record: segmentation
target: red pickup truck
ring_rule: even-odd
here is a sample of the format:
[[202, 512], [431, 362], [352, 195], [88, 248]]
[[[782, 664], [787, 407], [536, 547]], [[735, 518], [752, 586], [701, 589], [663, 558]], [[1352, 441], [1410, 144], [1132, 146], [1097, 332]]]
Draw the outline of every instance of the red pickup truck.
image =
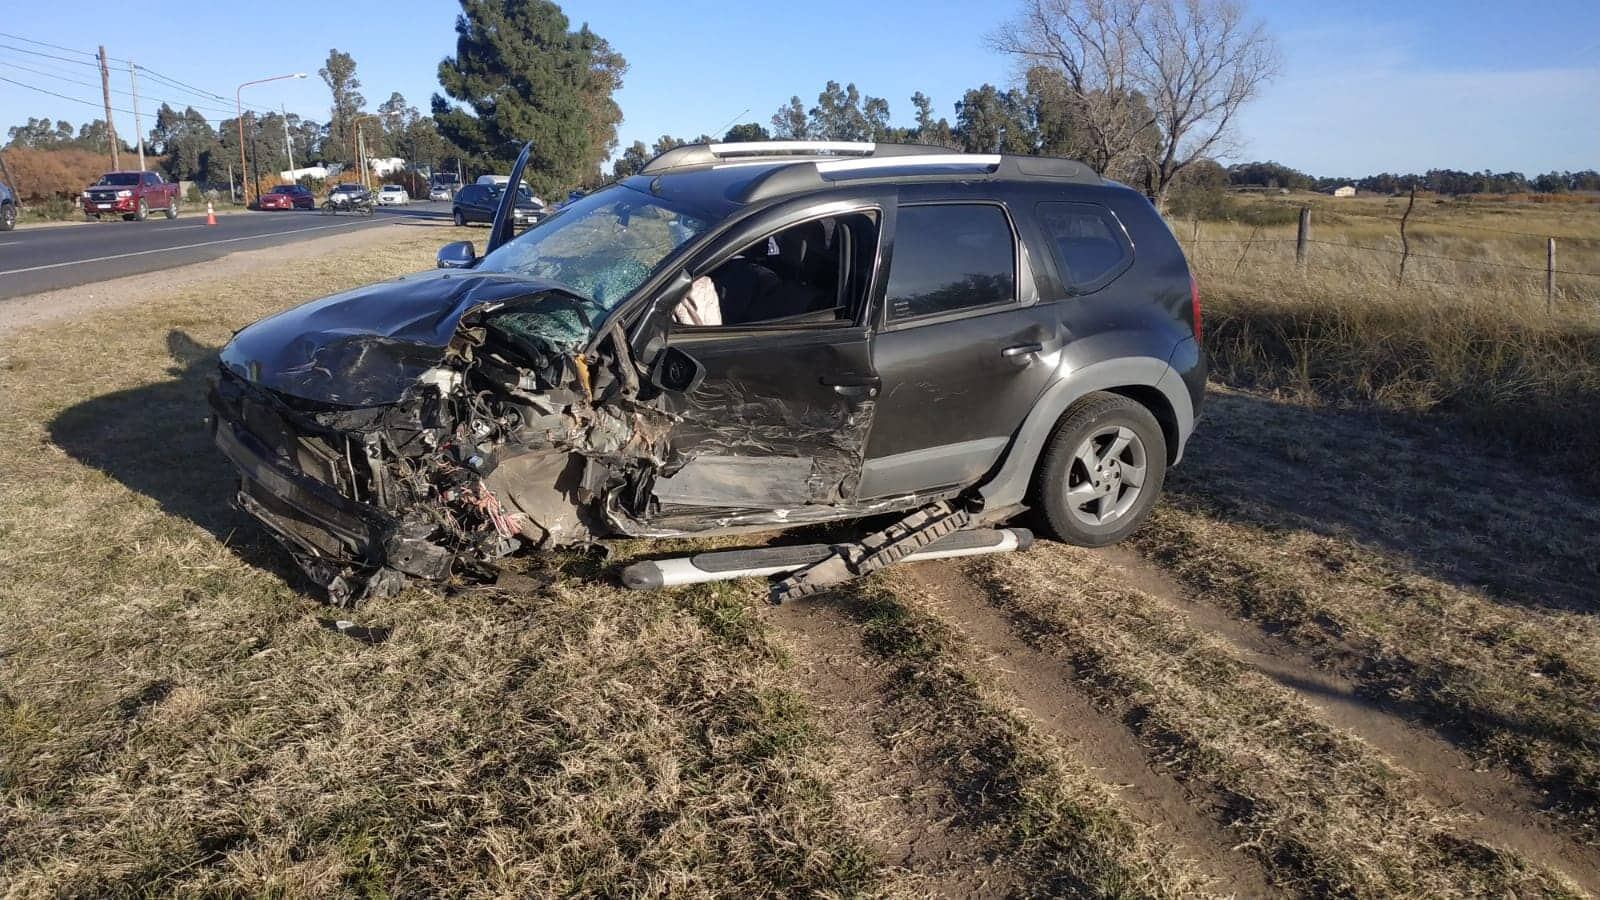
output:
[[151, 211], [162, 211], [169, 220], [178, 216], [179, 188], [177, 184], [165, 182], [159, 174], [152, 172], [112, 172], [104, 175], [82, 193], [81, 198], [85, 216], [100, 219], [103, 215], [120, 214], [126, 220], [145, 220]]

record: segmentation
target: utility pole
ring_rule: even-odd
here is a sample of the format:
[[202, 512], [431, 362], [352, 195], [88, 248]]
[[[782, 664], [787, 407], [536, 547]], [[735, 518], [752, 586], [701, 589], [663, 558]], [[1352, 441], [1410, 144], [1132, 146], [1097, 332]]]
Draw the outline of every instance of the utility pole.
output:
[[286, 102], [279, 105], [283, 115], [283, 124], [286, 154], [288, 158], [288, 167], [292, 175], [295, 168], [292, 152], [292, 146], [288, 129], [289, 128], [287, 119]]
[[251, 165], [258, 203], [260, 198], [260, 188], [261, 182], [259, 170], [260, 152], [256, 142], [259, 132], [253, 113], [251, 119], [250, 141]]
[[130, 60], [129, 65], [130, 80], [132, 85], [132, 100], [135, 130], [138, 137], [138, 149], [141, 173], [146, 170], [142, 127], [140, 123], [136, 76], [134, 63]]
[[112, 115], [109, 82], [109, 72], [106, 53], [104, 46], [100, 44], [98, 58], [102, 83], [104, 107], [114, 171], [120, 169], [119, 144]]

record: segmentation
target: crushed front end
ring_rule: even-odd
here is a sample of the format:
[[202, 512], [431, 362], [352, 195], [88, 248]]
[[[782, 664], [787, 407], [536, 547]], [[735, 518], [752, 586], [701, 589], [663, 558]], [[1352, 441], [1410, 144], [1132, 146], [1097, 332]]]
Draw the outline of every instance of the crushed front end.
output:
[[[240, 471], [237, 504], [277, 536], [307, 576], [326, 589], [332, 602], [348, 605], [368, 596], [393, 594], [411, 577], [434, 583], [492, 578], [492, 562], [521, 548], [581, 544], [606, 531], [605, 499], [626, 490], [659, 462], [666, 433], [662, 412], [639, 399], [638, 372], [618, 331], [586, 355], [590, 326], [598, 312], [571, 295], [522, 288], [520, 295], [500, 298], [501, 283], [466, 289], [452, 313], [423, 321], [408, 319], [390, 334], [350, 333], [337, 328], [254, 339], [247, 328], [227, 347], [210, 395], [214, 441]], [[268, 346], [289, 346], [294, 357], [263, 360]]]

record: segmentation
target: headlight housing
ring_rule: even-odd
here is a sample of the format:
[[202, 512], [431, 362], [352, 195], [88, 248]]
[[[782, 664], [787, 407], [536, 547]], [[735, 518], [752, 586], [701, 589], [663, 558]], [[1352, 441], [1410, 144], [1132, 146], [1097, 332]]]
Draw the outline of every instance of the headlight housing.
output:
[[131, 197], [133, 192], [130, 190], [123, 189], [125, 190], [118, 190], [115, 195], [119, 198], [126, 198]]

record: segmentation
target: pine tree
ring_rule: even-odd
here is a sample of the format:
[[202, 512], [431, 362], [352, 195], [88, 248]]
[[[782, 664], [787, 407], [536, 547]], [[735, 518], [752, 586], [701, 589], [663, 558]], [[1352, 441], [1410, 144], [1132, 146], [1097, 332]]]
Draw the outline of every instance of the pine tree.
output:
[[328, 140], [324, 154], [352, 164], [356, 159], [355, 120], [367, 101], [360, 92], [361, 82], [355, 76], [356, 63], [351, 55], [331, 48], [326, 63], [319, 71], [320, 76], [328, 86], [332, 95], [332, 101]]
[[440, 62], [438, 73], [444, 95], [434, 94], [432, 109], [440, 134], [475, 158], [477, 164], [505, 171], [528, 140], [534, 143], [525, 178], [536, 193], [555, 194], [574, 185], [598, 180], [599, 165], [615, 146], [621, 111], [613, 99], [627, 62], [585, 24], [573, 32], [559, 6], [548, 0], [462, 0], [463, 14], [457, 18], [457, 54]]

